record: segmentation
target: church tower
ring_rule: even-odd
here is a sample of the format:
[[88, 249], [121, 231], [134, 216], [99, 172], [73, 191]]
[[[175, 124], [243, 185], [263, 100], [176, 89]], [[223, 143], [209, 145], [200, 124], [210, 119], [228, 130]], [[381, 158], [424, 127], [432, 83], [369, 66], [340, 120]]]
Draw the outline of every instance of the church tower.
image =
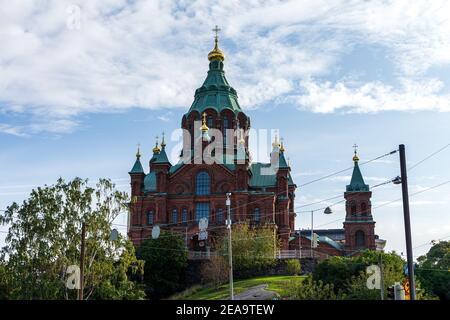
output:
[[353, 172], [350, 184], [346, 186], [346, 191], [343, 196], [346, 200], [346, 216], [344, 224], [345, 242], [345, 253], [351, 255], [360, 250], [369, 249], [374, 250], [376, 249], [374, 232], [375, 224], [371, 210], [371, 200], [372, 193], [369, 188], [369, 185], [365, 184], [363, 177], [358, 164], [359, 160], [355, 144], [355, 149], [353, 158], [354, 166]]
[[[139, 151], [136, 157], [135, 163], [130, 173], [133, 200], [130, 206], [130, 223], [128, 234], [135, 245], [139, 245], [144, 239], [151, 238], [151, 233], [154, 226], [158, 225], [163, 231], [168, 230], [184, 235], [185, 244], [194, 260], [199, 252], [205, 254], [214, 250], [226, 230], [227, 208], [227, 193], [231, 193], [230, 217], [233, 223], [248, 223], [253, 227], [269, 227], [279, 234], [282, 250], [288, 249], [295, 222], [294, 201], [296, 186], [290, 173], [291, 168], [286, 160], [284, 145], [276, 139], [272, 153], [274, 163], [268, 163], [252, 161], [249, 145], [250, 118], [239, 105], [237, 92], [229, 83], [225, 75], [224, 65], [225, 55], [219, 48], [218, 29], [216, 25], [215, 32], [215, 45], [208, 55], [209, 66], [206, 78], [200, 87], [195, 91], [193, 103], [181, 119], [181, 127], [183, 131], [183, 149], [177, 162], [172, 164], [166, 154], [166, 144], [163, 137], [160, 145], [157, 140], [149, 164], [149, 171], [145, 172], [141, 164]], [[207, 235], [200, 230], [199, 221], [204, 218], [208, 219]]]

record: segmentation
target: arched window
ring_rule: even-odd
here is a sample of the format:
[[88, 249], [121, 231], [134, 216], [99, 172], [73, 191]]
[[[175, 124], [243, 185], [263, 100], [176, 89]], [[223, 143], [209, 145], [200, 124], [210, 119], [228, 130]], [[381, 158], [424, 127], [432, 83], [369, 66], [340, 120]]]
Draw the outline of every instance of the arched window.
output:
[[357, 248], [360, 248], [365, 246], [365, 235], [363, 231], [359, 230], [355, 233], [355, 243]]
[[260, 210], [259, 208], [255, 208], [254, 211], [254, 221], [257, 223], [261, 222], [260, 221]]
[[206, 195], [210, 194], [210, 178], [208, 173], [204, 171], [202, 171], [198, 173], [196, 177], [196, 194], [199, 195]]
[[357, 209], [355, 200], [354, 202], [353, 200], [350, 204], [351, 215], [356, 215], [357, 213]]
[[219, 208], [218, 211], [218, 224], [222, 224], [223, 222], [223, 213], [222, 208]]
[[214, 127], [213, 126], [213, 119], [212, 115], [208, 115], [207, 118], [207, 126], [210, 128]]
[[152, 225], [153, 223], [154, 216], [153, 215], [153, 211], [151, 210], [149, 210], [147, 214], [147, 223], [148, 225]]
[[182, 211], [182, 223], [187, 223], [187, 208], [183, 208]]
[[204, 218], [208, 218], [209, 220], [209, 203], [205, 202], [201, 202], [196, 204], [196, 219], [197, 223], [200, 219]]
[[365, 202], [364, 202], [362, 203], [361, 204], [361, 215], [366, 216], [367, 214], [367, 206]]
[[172, 219], [174, 224], [178, 223], [177, 222], [177, 210], [175, 207], [172, 212]]

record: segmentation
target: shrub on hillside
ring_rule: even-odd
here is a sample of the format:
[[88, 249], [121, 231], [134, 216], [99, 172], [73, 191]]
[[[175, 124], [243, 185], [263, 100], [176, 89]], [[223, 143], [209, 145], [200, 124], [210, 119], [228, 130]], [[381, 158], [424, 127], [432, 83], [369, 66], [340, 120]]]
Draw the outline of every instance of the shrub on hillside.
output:
[[290, 260], [286, 260], [285, 265], [286, 263], [286, 272], [290, 275], [299, 275], [301, 271], [301, 265], [299, 260], [297, 259], [288, 259]]
[[310, 274], [304, 281], [300, 282], [296, 282], [288, 285], [288, 293], [289, 299], [294, 300], [336, 300], [338, 297], [335, 292], [332, 284], [325, 284], [321, 281], [314, 281]]

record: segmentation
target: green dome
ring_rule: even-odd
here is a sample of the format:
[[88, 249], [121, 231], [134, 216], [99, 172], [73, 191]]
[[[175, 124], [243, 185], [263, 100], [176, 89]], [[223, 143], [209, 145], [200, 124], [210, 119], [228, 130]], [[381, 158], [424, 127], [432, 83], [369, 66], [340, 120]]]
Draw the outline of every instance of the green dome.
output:
[[221, 110], [228, 109], [236, 114], [242, 111], [237, 100], [238, 99], [236, 90], [230, 86], [225, 76], [225, 73], [223, 69], [223, 62], [219, 60], [212, 60], [209, 64], [209, 70], [206, 78], [202, 86], [195, 91], [195, 96], [194, 101], [189, 109], [188, 114], [193, 111], [197, 111], [201, 114], [207, 109], [211, 108], [215, 110], [220, 114]]

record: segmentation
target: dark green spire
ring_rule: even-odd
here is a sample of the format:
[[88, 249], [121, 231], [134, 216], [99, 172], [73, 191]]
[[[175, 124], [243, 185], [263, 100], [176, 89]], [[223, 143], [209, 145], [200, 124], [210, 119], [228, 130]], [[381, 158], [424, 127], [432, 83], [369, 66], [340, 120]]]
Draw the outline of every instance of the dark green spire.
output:
[[355, 145], [355, 151], [353, 159], [354, 163], [354, 167], [350, 184], [346, 186], [346, 191], [349, 192], [368, 192], [369, 190], [369, 185], [365, 184], [363, 177], [358, 164], [359, 158], [357, 154], [356, 147]]
[[224, 56], [218, 47], [218, 40], [217, 35], [215, 40], [216, 44], [214, 50], [209, 53], [208, 58], [210, 61], [208, 74], [202, 86], [195, 91], [195, 96], [194, 101], [191, 106], [188, 113], [195, 110], [202, 114], [206, 108], [213, 108], [219, 113], [224, 109], [229, 109], [237, 114], [241, 109], [237, 100], [237, 93], [235, 89], [231, 87], [226, 78], [223, 68], [224, 64], [223, 65]]
[[136, 155], [136, 160], [133, 166], [133, 167], [129, 173], [131, 174], [138, 173], [144, 173], [144, 171], [142, 165], [140, 161], [140, 151], [139, 146], [138, 144], [138, 149]]
[[165, 148], [166, 146], [164, 137], [164, 133], [162, 134], [161, 149], [157, 148], [159, 149], [158, 152], [155, 152], [156, 149], [154, 149], [154, 154], [151, 160], [152, 163], [168, 164], [171, 165], [166, 153]]

